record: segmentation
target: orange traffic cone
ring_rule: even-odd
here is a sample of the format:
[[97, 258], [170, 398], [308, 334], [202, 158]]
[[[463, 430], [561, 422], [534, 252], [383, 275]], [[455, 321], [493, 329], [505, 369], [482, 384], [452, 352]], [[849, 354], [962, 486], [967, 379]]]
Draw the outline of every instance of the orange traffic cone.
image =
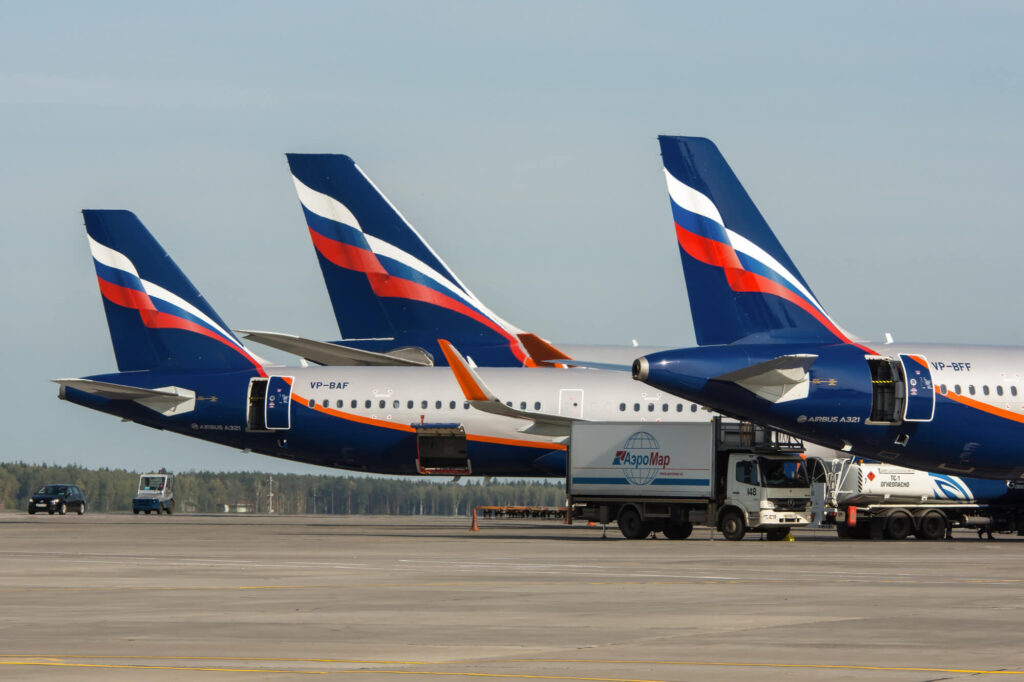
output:
[[477, 519], [477, 508], [474, 506], [472, 514], [472, 523], [470, 531], [479, 531]]

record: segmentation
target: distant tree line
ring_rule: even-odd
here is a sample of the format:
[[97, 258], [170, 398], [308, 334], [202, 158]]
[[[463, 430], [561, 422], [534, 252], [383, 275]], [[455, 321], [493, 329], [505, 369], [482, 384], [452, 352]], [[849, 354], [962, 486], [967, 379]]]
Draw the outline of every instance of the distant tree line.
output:
[[[284, 514], [466, 515], [477, 505], [559, 506], [565, 503], [564, 482], [494, 481], [471, 480], [467, 483], [431, 480], [406, 480], [393, 478], [287, 474], [273, 474], [273, 512]], [[117, 469], [88, 469], [77, 466], [40, 465], [20, 463], [0, 463], [0, 509], [26, 509], [29, 496], [42, 486], [51, 483], [77, 484], [85, 492], [88, 510], [98, 512], [130, 511], [140, 473]], [[226, 505], [245, 504], [252, 511], [263, 513], [269, 511], [271, 474], [236, 472], [190, 472], [175, 475], [174, 493], [177, 512], [221, 513]]]

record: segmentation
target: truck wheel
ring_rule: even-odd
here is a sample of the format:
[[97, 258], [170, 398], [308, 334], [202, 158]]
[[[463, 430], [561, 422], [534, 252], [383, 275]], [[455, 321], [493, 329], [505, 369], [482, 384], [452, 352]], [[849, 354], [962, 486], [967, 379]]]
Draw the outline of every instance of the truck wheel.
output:
[[837, 523], [835, 528], [837, 535], [840, 539], [846, 539], [850, 537], [849, 531], [849, 527], [844, 523]]
[[149, 515], [151, 512], [151, 510], [147, 509], [145, 510], [144, 510], [146, 515]]
[[628, 539], [634, 540], [647, 538], [651, 531], [651, 527], [647, 522], [643, 521], [639, 513], [634, 507], [629, 506], [624, 508], [619, 512], [618, 525], [621, 533]]
[[744, 536], [746, 532], [745, 523], [739, 512], [735, 510], [728, 510], [722, 516], [720, 520], [720, 529], [727, 540], [741, 540]]
[[945, 538], [946, 528], [946, 517], [942, 512], [933, 510], [928, 512], [921, 517], [918, 527], [915, 532], [917, 538], [923, 540], [939, 540]]
[[79, 506], [77, 512], [78, 515], [83, 515], [85, 512], [85, 504], [83, 501]]
[[779, 527], [775, 528], [770, 528], [765, 531], [766, 539], [770, 541], [780, 541], [785, 539], [789, 535], [790, 529], [789, 527]]
[[687, 538], [691, 535], [693, 528], [693, 523], [679, 523], [675, 524], [669, 523], [663, 528], [662, 532], [668, 540], [683, 540]]
[[173, 500], [168, 503], [168, 504], [165, 511], [169, 515], [173, 513], [174, 509], [174, 502]]
[[910, 535], [914, 528], [913, 519], [907, 512], [901, 511], [895, 511], [886, 518], [884, 535], [887, 539], [896, 540], [904, 540]]
[[36, 512], [37, 511], [33, 508], [32, 507], [28, 508], [28, 512], [30, 515], [34, 515]]
[[137, 515], [138, 514], [139, 514], [140, 509], [133, 509], [133, 513]]
[[67, 504], [62, 502], [60, 506], [58, 511], [60, 515], [65, 515], [67, 510]]
[[155, 508], [154, 510], [157, 515], [160, 515], [162, 510], [160, 504], [158, 503]]

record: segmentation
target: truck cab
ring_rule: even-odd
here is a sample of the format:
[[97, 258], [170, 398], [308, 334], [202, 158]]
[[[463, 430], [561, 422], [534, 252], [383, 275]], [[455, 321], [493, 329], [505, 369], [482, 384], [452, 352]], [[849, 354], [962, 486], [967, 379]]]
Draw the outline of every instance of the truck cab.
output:
[[135, 514], [142, 512], [149, 514], [153, 512], [171, 514], [174, 510], [173, 481], [173, 474], [161, 473], [148, 473], [140, 476], [138, 491], [133, 501], [132, 508]]
[[810, 484], [804, 461], [791, 455], [773, 455], [750, 453], [730, 453], [725, 464], [725, 484], [721, 487], [720, 507], [717, 524], [727, 539], [741, 539], [749, 527], [764, 530], [770, 539], [786, 537], [791, 527], [809, 524]]

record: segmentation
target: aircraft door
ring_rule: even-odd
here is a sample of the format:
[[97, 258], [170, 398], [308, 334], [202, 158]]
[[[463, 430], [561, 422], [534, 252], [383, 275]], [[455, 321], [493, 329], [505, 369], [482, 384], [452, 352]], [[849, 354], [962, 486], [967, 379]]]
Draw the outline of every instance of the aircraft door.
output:
[[266, 428], [272, 430], [285, 430], [290, 428], [290, 394], [293, 381], [293, 377], [272, 376], [268, 377], [265, 405], [265, 420]]
[[567, 417], [582, 418], [583, 404], [583, 389], [561, 389], [559, 395], [559, 415]]
[[906, 380], [906, 398], [904, 420], [926, 422], [931, 421], [934, 415], [935, 403], [935, 392], [928, 362], [923, 356], [900, 354], [899, 358], [902, 363]]

